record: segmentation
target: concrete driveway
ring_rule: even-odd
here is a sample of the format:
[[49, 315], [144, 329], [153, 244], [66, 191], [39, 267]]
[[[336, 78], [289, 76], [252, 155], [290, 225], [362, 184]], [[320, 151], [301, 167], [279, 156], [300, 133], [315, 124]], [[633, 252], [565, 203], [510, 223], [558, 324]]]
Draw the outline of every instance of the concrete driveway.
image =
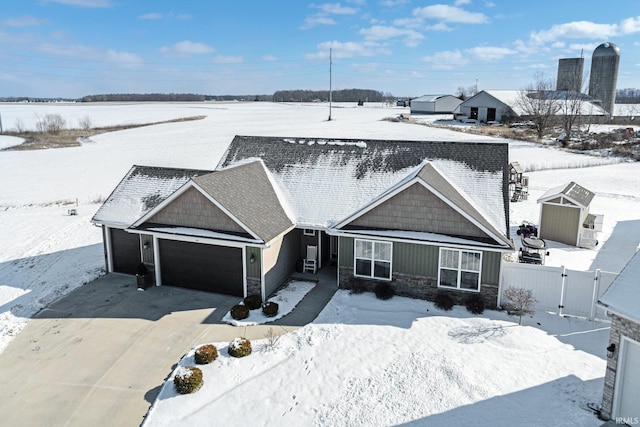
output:
[[269, 327], [282, 333], [294, 330], [298, 326], [268, 325], [239, 328], [219, 323], [224, 315], [240, 298], [169, 287], [155, 287], [143, 292], [136, 289], [135, 277], [116, 274], [110, 274], [78, 289], [40, 313], [30, 322], [0, 356], [0, 426], [139, 426], [165, 380], [183, 354], [195, 345], [206, 342], [229, 341], [238, 336], [245, 336], [250, 339], [263, 339]]

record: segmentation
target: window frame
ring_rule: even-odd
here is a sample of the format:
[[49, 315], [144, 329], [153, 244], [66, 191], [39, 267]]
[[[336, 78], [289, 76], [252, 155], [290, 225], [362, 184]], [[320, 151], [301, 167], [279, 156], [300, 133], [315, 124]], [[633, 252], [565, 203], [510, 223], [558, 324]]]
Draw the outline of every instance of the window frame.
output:
[[[438, 278], [437, 287], [439, 288], [479, 293], [481, 291], [482, 271], [482, 261], [483, 255], [482, 251], [445, 247], [439, 247], [438, 274]], [[478, 266], [479, 270], [474, 270], [462, 268], [462, 254], [464, 253], [479, 254]], [[477, 285], [477, 289], [473, 289], [461, 287], [462, 277], [462, 273], [474, 273], [478, 275]], [[457, 277], [456, 286], [449, 286], [441, 284], [442, 269], [452, 271], [456, 271]], [[442, 263], [443, 259], [443, 251], [451, 251], [457, 253], [457, 268], [447, 267], [443, 267]]]
[[[389, 241], [374, 240], [368, 239], [356, 239], [354, 241], [353, 251], [354, 251], [353, 271], [354, 277], [366, 278], [369, 279], [387, 281], [391, 281], [393, 277], [393, 242]], [[371, 257], [369, 258], [358, 257], [357, 254], [358, 242], [364, 242], [371, 243]], [[389, 263], [389, 277], [383, 277], [375, 276], [375, 263], [377, 262]], [[382, 259], [378, 259], [375, 257], [376, 249], [376, 245], [389, 245], [389, 253], [390, 255], [388, 260]], [[370, 263], [370, 271], [369, 275], [357, 274], [357, 263], [359, 259], [362, 260], [368, 260]]]

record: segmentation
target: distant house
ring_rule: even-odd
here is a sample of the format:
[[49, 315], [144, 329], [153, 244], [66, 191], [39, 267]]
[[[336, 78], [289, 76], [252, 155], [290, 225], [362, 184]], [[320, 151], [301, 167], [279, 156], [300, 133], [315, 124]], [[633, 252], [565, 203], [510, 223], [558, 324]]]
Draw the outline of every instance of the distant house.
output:
[[156, 284], [185, 287], [240, 296], [257, 293], [265, 297], [286, 281], [308, 254], [307, 247], [315, 247], [317, 268], [336, 268], [336, 285], [349, 289], [356, 280], [370, 287], [381, 282], [390, 282], [398, 294], [430, 299], [440, 292], [449, 293], [460, 304], [470, 295], [481, 295], [488, 307], [495, 307], [500, 288], [502, 253], [514, 251], [509, 237], [508, 174], [508, 144], [502, 143], [361, 140], [236, 136], [214, 171], [187, 170], [134, 166], [91, 220], [103, 227], [107, 270], [131, 274], [141, 261], [154, 271]]
[[412, 114], [452, 114], [463, 101], [452, 95], [425, 95], [411, 100], [410, 105]]
[[552, 188], [536, 201], [541, 204], [539, 234], [540, 238], [554, 241], [574, 246], [587, 247], [593, 247], [597, 244], [596, 233], [602, 231], [603, 216], [590, 214], [588, 207], [596, 194], [573, 182], [559, 187]]
[[[522, 91], [508, 90], [483, 90], [461, 103], [455, 113], [456, 117], [463, 121], [469, 121], [481, 123], [500, 122], [506, 122], [517, 118], [526, 119], [530, 116], [524, 111], [518, 100]], [[594, 100], [585, 95], [581, 95], [582, 97], [580, 114], [584, 116], [607, 116], [606, 111]], [[566, 100], [567, 92], [557, 92], [553, 91], [548, 94], [554, 97], [559, 105], [564, 102], [571, 102]], [[559, 108], [556, 114], [560, 115], [565, 109]]]
[[629, 424], [637, 424], [640, 417], [640, 407], [638, 403], [640, 398], [640, 291], [640, 252], [637, 252], [606, 292], [599, 299], [598, 303], [612, 315], [609, 345], [607, 349], [608, 354], [601, 411], [601, 416], [605, 419], [616, 419]]

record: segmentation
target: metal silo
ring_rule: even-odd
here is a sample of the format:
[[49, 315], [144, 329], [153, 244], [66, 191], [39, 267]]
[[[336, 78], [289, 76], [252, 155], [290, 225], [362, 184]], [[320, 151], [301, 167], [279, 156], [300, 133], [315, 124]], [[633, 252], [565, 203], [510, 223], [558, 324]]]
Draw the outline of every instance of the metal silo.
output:
[[559, 59], [558, 65], [557, 82], [556, 91], [565, 91], [582, 92], [582, 77], [584, 66], [584, 57], [579, 58], [569, 58]]
[[620, 50], [618, 46], [610, 42], [606, 42], [599, 45], [594, 51], [592, 56], [591, 71], [589, 89], [589, 95], [602, 101], [602, 107], [611, 114], [613, 113], [616, 93], [617, 78], [620, 56]]

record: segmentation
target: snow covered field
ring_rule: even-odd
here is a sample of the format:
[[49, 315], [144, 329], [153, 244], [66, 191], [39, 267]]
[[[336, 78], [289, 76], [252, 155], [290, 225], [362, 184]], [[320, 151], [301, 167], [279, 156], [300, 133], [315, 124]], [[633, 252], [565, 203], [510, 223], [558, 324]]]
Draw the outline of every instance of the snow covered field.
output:
[[[330, 123], [327, 104], [213, 103], [182, 104], [127, 104], [105, 105], [12, 104], [0, 105], [4, 128], [11, 128], [18, 119], [27, 128], [44, 114], [60, 114], [71, 127], [82, 117], [89, 117], [95, 126], [137, 122], [151, 122], [197, 115], [207, 116], [203, 120], [157, 125], [98, 135], [80, 147], [34, 151], [0, 151], [0, 352], [5, 348], [33, 314], [64, 294], [104, 273], [100, 230], [88, 222], [99, 206], [133, 164], [213, 169], [235, 134], [281, 136], [427, 140], [491, 140], [487, 138], [411, 124], [383, 121], [409, 109], [370, 105], [358, 108], [354, 104], [334, 106]], [[544, 329], [549, 322], [543, 318], [539, 327], [513, 328], [511, 320], [498, 313], [487, 314], [486, 319], [467, 317], [463, 308], [446, 315], [437, 314], [423, 301], [406, 301], [417, 308], [409, 309], [410, 320], [395, 311], [394, 304], [380, 306], [380, 312], [348, 307], [353, 301], [342, 295], [316, 323], [285, 339], [301, 356], [288, 363], [302, 364], [295, 369], [304, 369], [304, 361], [327, 375], [344, 375], [346, 384], [323, 384], [321, 375], [306, 385], [305, 399], [321, 395], [324, 388], [343, 397], [313, 410], [306, 408], [304, 417], [318, 417], [330, 424], [336, 407], [345, 414], [351, 411], [366, 411], [375, 414], [383, 407], [368, 406], [365, 389], [379, 394], [392, 385], [421, 393], [430, 404], [419, 413], [409, 412], [403, 400], [394, 395], [388, 409], [399, 416], [395, 422], [419, 422], [420, 417], [435, 413], [446, 424], [459, 414], [473, 414], [478, 407], [485, 413], [498, 412], [499, 403], [508, 399], [520, 403], [523, 412], [529, 399], [549, 395], [545, 408], [533, 412], [556, 414], [553, 424], [577, 425], [566, 412], [568, 396], [575, 395], [575, 409], [587, 400], [599, 401], [605, 363], [601, 354], [606, 342], [606, 333], [593, 340], [595, 352], [568, 344], [557, 327]], [[553, 244], [546, 264], [584, 270], [597, 268], [618, 272], [633, 254], [640, 239], [640, 164], [569, 153], [511, 140], [509, 156], [530, 171], [529, 201], [511, 204], [511, 231], [524, 219], [539, 222], [539, 207], [535, 201], [548, 189], [573, 180], [596, 193], [591, 212], [604, 214], [604, 229], [596, 251]], [[425, 362], [415, 355], [425, 355], [435, 363], [416, 375], [428, 382], [446, 375], [464, 391], [458, 395], [438, 394], [438, 390], [422, 391], [416, 382], [395, 382], [393, 373], [407, 366], [421, 367]], [[480, 342], [463, 343], [447, 335], [447, 331], [492, 327], [500, 324], [507, 334]], [[253, 390], [256, 383], [250, 374], [277, 360], [279, 352], [249, 366], [246, 386]], [[348, 328], [351, 342], [372, 341], [361, 351], [337, 339]], [[288, 410], [298, 399], [279, 396], [276, 409]], [[239, 405], [235, 413], [252, 412], [236, 394], [228, 400]], [[492, 360], [493, 350], [510, 355], [514, 362]], [[582, 322], [575, 328], [590, 330], [602, 328], [602, 324]], [[327, 363], [332, 365], [340, 362], [339, 372], [320, 370]], [[469, 360], [480, 361], [468, 369], [452, 370], [447, 366], [463, 367]], [[274, 376], [273, 380], [281, 384], [292, 378]], [[567, 357], [577, 363], [550, 363]], [[66, 215], [71, 208], [77, 209], [78, 216]], [[534, 353], [548, 362], [532, 361]], [[5, 137], [0, 137], [0, 146], [10, 144]], [[219, 383], [219, 387], [233, 387], [233, 383]], [[351, 367], [355, 374], [347, 378], [346, 373]], [[472, 383], [477, 389], [463, 390]], [[451, 345], [439, 346], [442, 339]], [[500, 366], [513, 366], [501, 372]], [[378, 345], [372, 337], [383, 339]]]

